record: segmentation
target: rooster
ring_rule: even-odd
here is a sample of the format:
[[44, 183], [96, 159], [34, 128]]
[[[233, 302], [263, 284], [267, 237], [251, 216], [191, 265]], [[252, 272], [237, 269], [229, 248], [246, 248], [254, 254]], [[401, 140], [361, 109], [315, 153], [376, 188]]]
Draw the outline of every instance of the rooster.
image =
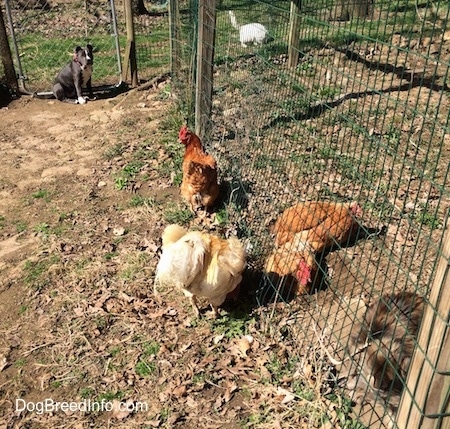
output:
[[196, 316], [200, 315], [196, 297], [205, 297], [211, 305], [214, 318], [219, 315], [218, 307], [224, 302], [228, 295], [235, 290], [242, 280], [242, 274], [246, 265], [246, 256], [244, 247], [237, 238], [222, 239], [211, 234], [203, 233], [199, 231], [188, 231], [175, 223], [166, 227], [162, 235], [162, 253], [157, 266], [154, 287], [154, 293], [158, 296], [157, 285], [166, 284], [172, 284], [178, 287], [190, 299], [193, 310]]
[[280, 277], [294, 275], [298, 282], [298, 293], [304, 293], [308, 291], [318, 267], [315, 255], [330, 248], [335, 244], [343, 243], [348, 239], [356, 222], [355, 217], [362, 215], [362, 209], [357, 203], [315, 202], [306, 202], [296, 204], [283, 212], [277, 220], [272, 231], [276, 234], [275, 243], [276, 249], [268, 258], [265, 265], [265, 272], [274, 273]]
[[183, 177], [181, 185], [181, 195], [188, 203], [191, 209], [194, 213], [202, 209], [208, 210], [212, 207], [219, 194], [219, 186], [217, 180], [217, 165], [216, 161], [212, 156], [205, 153], [199, 137], [185, 126], [181, 127], [179, 134], [179, 140], [185, 147], [184, 157], [182, 167], [183, 173]]

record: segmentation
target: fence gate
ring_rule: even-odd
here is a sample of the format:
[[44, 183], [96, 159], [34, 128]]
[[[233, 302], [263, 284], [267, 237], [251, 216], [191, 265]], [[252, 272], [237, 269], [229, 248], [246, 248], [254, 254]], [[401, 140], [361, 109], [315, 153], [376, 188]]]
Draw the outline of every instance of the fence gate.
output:
[[40, 95], [50, 92], [56, 74], [70, 60], [75, 47], [79, 45], [84, 47], [88, 42], [94, 46], [94, 68], [95, 72], [93, 82], [94, 87], [99, 89], [116, 86], [121, 83], [120, 49], [114, 0], [100, 0], [95, 2], [59, 0], [6, 0], [4, 5], [7, 18], [16, 70], [19, 76], [19, 83], [22, 91]]

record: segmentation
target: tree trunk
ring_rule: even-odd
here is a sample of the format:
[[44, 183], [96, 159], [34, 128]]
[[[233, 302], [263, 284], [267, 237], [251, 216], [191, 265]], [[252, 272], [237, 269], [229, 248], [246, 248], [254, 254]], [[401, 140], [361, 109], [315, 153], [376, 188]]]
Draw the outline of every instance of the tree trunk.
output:
[[16, 74], [14, 68], [13, 61], [11, 53], [6, 30], [5, 23], [1, 9], [0, 10], [0, 56], [2, 61], [4, 73], [5, 81], [9, 91], [5, 91], [1, 91], [0, 96], [0, 104], [4, 104], [9, 102], [8, 98], [11, 99], [11, 93], [7, 94], [10, 91], [16, 95], [18, 94], [18, 84]]

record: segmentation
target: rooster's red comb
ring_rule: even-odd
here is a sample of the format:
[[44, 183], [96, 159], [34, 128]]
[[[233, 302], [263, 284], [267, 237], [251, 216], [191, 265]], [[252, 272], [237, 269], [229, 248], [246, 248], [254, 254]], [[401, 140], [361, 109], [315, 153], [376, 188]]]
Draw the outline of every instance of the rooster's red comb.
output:
[[189, 131], [188, 127], [185, 125], [183, 125], [180, 130], [179, 133], [179, 139], [182, 141], [186, 140], [186, 139], [190, 132]]

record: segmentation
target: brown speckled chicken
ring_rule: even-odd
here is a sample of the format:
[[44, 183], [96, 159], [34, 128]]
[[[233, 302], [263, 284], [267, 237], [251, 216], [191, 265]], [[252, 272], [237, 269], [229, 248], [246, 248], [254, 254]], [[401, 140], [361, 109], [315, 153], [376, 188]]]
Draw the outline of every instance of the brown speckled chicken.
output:
[[217, 180], [217, 165], [216, 161], [212, 156], [205, 153], [199, 137], [185, 126], [182, 126], [179, 133], [179, 140], [185, 147], [184, 157], [182, 166], [183, 172], [183, 177], [181, 185], [181, 194], [188, 203], [193, 212], [204, 209], [207, 210], [212, 207], [219, 194], [219, 186]]

